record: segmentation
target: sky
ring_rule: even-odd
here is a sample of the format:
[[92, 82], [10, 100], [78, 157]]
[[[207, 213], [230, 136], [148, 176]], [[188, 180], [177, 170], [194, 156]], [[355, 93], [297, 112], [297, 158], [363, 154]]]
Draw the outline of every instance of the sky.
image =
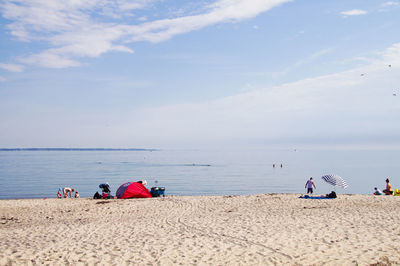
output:
[[199, 0], [193, 1], [141, 0], [0, 0], [0, 148], [31, 147], [183, 148], [199, 148], [207, 146], [244, 146], [374, 148], [400, 149], [400, 1], [374, 0], [340, 0], [336, 1], [304, 0]]

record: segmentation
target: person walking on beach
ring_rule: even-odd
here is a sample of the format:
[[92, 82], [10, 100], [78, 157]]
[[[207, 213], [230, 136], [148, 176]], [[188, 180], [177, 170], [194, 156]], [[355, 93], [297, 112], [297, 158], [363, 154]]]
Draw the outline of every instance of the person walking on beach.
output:
[[313, 194], [313, 186], [316, 190], [315, 182], [314, 184], [313, 179], [311, 176], [309, 180], [308, 179], [305, 185], [305, 188], [307, 188], [307, 195], [308, 193]]
[[386, 179], [386, 188], [387, 189], [383, 190], [383, 194], [384, 193], [387, 195], [392, 195], [393, 193], [392, 187], [389, 181], [389, 179]]

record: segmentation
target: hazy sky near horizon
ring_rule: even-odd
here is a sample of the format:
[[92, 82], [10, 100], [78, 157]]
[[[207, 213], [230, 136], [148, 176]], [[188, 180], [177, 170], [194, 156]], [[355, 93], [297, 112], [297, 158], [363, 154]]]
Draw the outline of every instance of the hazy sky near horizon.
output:
[[281, 145], [294, 147], [298, 145], [400, 147], [400, 1], [358, 0], [321, 1], [313, 0], [212, 0], [190, 1], [145, 0], [0, 0], [0, 147], [143, 147], [152, 148], [175, 147], [201, 147], [207, 144]]

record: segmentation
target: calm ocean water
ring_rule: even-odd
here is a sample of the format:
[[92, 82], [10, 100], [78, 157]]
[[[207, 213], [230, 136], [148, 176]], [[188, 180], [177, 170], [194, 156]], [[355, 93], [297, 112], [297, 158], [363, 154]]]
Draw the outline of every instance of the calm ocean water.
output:
[[[380, 151], [282, 150], [261, 150], [172, 150], [146, 151], [0, 151], [0, 199], [56, 197], [58, 188], [69, 186], [77, 189], [82, 197], [91, 197], [97, 191], [101, 192], [97, 185], [106, 182], [110, 183], [113, 195], [121, 184], [128, 181], [147, 180], [149, 188], [156, 185], [165, 187], [168, 195], [239, 195], [259, 193], [305, 193], [304, 185], [307, 179], [312, 176], [317, 186], [316, 194], [326, 194], [333, 188], [320, 179], [321, 175], [334, 173], [340, 175], [347, 181], [349, 188], [345, 190], [337, 188], [337, 193], [348, 193], [371, 194], [374, 186], [384, 188], [386, 178], [390, 178], [393, 187], [400, 188], [400, 151]], [[276, 168], [271, 167], [275, 162]]]

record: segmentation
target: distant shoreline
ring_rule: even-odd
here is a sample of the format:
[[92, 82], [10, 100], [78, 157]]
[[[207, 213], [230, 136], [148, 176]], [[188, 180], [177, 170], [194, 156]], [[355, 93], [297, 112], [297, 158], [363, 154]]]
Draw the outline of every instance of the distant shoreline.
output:
[[0, 148], [0, 151], [158, 151], [158, 149], [152, 149], [132, 148]]

